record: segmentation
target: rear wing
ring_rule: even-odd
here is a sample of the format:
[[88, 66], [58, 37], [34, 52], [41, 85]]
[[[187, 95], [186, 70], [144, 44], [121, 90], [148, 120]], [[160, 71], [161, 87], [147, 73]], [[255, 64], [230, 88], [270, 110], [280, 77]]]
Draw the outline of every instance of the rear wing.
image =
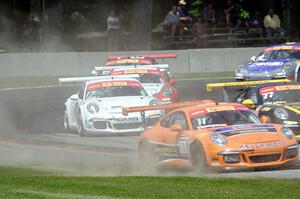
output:
[[123, 110], [123, 115], [128, 115], [128, 113], [133, 112], [143, 112], [153, 110], [158, 110], [163, 109], [167, 111], [169, 111], [180, 108], [185, 107], [192, 106], [196, 106], [196, 105], [200, 106], [212, 104], [216, 104], [217, 103], [213, 100], [193, 100], [195, 101], [190, 101], [175, 103], [159, 105], [142, 106], [130, 107], [124, 107]]
[[59, 86], [68, 85], [76, 85], [80, 84], [84, 82], [91, 81], [103, 80], [104, 81], [111, 80], [115, 80], [132, 79], [138, 79], [140, 75], [134, 74], [130, 75], [123, 75], [117, 76], [119, 75], [113, 76], [98, 76], [84, 77], [80, 77], [62, 78], [58, 78]]
[[125, 68], [123, 69], [139, 68], [148, 69], [152, 68], [157, 69], [165, 70], [169, 69], [169, 65], [167, 64], [157, 64], [155, 65], [132, 65], [116, 66], [95, 66], [94, 70], [95, 69], [97, 71], [107, 71], [111, 70]]
[[287, 83], [292, 81], [288, 79], [276, 79], [274, 80], [265, 80], [251, 81], [237, 82], [233, 82], [215, 83], [210, 83], [206, 84], [206, 91], [208, 92], [212, 92], [214, 88], [222, 88], [223, 93], [224, 95], [224, 99], [225, 101], [229, 101], [228, 93], [226, 89], [230, 87], [247, 87], [256, 86], [261, 84], [270, 83], [278, 83], [285, 82]]
[[177, 54], [145, 54], [143, 55], [126, 55], [110, 56], [109, 55], [108, 60], [120, 59], [125, 58], [135, 58], [144, 57], [158, 59], [164, 59], [177, 58]]

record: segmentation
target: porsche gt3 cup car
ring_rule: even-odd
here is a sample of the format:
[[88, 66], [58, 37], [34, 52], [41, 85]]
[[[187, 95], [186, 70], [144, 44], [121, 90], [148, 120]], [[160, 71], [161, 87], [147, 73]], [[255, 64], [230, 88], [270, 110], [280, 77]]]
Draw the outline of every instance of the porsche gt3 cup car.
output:
[[300, 69], [299, 71], [300, 63], [300, 44], [292, 43], [286, 43], [288, 44], [277, 45], [265, 48], [260, 54], [255, 57], [252, 57], [250, 62], [241, 65], [237, 68], [235, 72], [235, 76], [236, 80], [252, 80], [271, 79], [288, 78], [296, 81], [300, 81]]
[[[198, 105], [188, 106], [180, 104], [158, 105], [157, 109], [172, 107], [176, 109], [163, 116], [157, 124], [152, 128], [147, 130], [140, 135], [139, 148], [139, 157], [146, 167], [155, 164], [164, 165], [168, 167], [189, 167], [193, 168], [197, 171], [207, 168], [229, 169], [234, 168], [253, 168], [275, 166], [280, 166], [288, 164], [294, 165], [298, 159], [298, 145], [292, 130], [279, 124], [261, 124], [259, 118], [248, 108], [240, 104], [230, 103], [213, 103], [202, 103]], [[139, 111], [155, 110], [155, 106], [141, 108], [137, 107], [129, 108], [124, 108], [123, 111], [127, 113]]]
[[60, 81], [64, 82], [85, 81], [80, 89], [78, 93], [73, 95], [66, 100], [65, 105], [64, 125], [66, 130], [77, 130], [80, 136], [92, 133], [92, 134], [99, 135], [137, 134], [143, 131], [147, 127], [151, 126], [161, 117], [164, 112], [161, 110], [150, 111], [142, 115], [139, 113], [134, 113], [127, 116], [123, 116], [122, 111], [122, 106], [145, 105], [159, 104], [160, 102], [153, 97], [148, 95], [138, 80], [128, 77], [134, 77], [132, 76], [124, 76], [120, 77], [116, 76], [108, 76], [106, 77], [90, 77], [91, 81], [86, 81], [90, 78], [61, 78]]
[[300, 83], [291, 82], [284, 80], [279, 81], [277, 80], [272, 80], [268, 81], [260, 81], [238, 82], [231, 82], [223, 83], [209, 84], [210, 88], [217, 87], [218, 85], [223, 87], [243, 86], [247, 86], [233, 101], [244, 104], [250, 108], [256, 110], [257, 114], [261, 118], [263, 122], [267, 122], [283, 124], [283, 125], [292, 129], [295, 134], [297, 139], [300, 141]]
[[[151, 67], [160, 66], [161, 64], [160, 64], [155, 60], [158, 59], [166, 59], [175, 58], [178, 56], [175, 54], [150, 54], [146, 55], [127, 55], [113, 56], [109, 56], [106, 63], [102, 67], [109, 67], [113, 66], [126, 67], [126, 66]], [[167, 82], [168, 82], [172, 85], [175, 85], [176, 81], [175, 77], [170, 73], [169, 68], [169, 67], [164, 67], [164, 70], [162, 70], [163, 73]], [[97, 70], [98, 66], [96, 66], [94, 70], [92, 72], [93, 75], [107, 75], [108, 73], [107, 71], [103, 70], [103, 68], [101, 70]], [[162, 64], [164, 65], [166, 66], [166, 64]]]
[[139, 80], [146, 91], [149, 95], [153, 96], [157, 99], [161, 101], [163, 103], [169, 103], [174, 102], [178, 100], [178, 96], [177, 91], [174, 87], [167, 82], [164, 75], [161, 71], [160, 69], [154, 68], [122, 68], [118, 68], [120, 69], [115, 69], [110, 72], [110, 75], [122, 75], [135, 74], [139, 75]]

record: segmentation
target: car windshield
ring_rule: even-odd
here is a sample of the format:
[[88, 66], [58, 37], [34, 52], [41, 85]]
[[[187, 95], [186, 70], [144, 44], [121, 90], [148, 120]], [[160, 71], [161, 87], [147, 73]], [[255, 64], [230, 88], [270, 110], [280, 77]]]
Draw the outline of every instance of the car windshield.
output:
[[296, 90], [286, 90], [273, 92], [269, 92], [264, 94], [262, 94], [263, 104], [272, 104], [289, 103], [298, 102], [299, 100], [300, 93], [300, 89]]
[[112, 97], [131, 96], [148, 96], [142, 87], [132, 86], [112, 86], [110, 87], [102, 87], [91, 90], [88, 90], [86, 93], [86, 99], [93, 98], [103, 98]]
[[272, 51], [268, 51], [261, 53], [256, 57], [255, 61], [263, 61], [271, 59], [272, 55]]
[[260, 121], [257, 116], [253, 113], [248, 111], [244, 111], [234, 110], [235, 111], [229, 110], [231, 111], [227, 111], [215, 112], [206, 114], [191, 118], [192, 125], [194, 130], [198, 130], [200, 129], [213, 127], [220, 126], [234, 125], [243, 124], [256, 123], [260, 123]]
[[142, 83], [154, 83], [159, 84], [163, 83], [163, 82], [160, 75], [158, 74], [139, 74], [140, 76], [139, 81]]

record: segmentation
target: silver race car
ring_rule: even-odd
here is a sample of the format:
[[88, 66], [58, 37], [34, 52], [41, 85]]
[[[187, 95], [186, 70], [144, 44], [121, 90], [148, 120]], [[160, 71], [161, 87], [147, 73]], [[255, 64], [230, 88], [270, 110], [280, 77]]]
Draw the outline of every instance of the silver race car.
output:
[[149, 111], [142, 114], [138, 113], [132, 113], [125, 117], [122, 113], [122, 108], [125, 107], [135, 106], [154, 105], [161, 104], [158, 100], [153, 97], [148, 95], [134, 75], [123, 76], [88, 77], [86, 78], [63, 78], [59, 79], [60, 83], [77, 82], [83, 82], [83, 84], [77, 93], [68, 98], [65, 103], [64, 124], [65, 129], [70, 130], [77, 130], [80, 136], [83, 136], [88, 134], [97, 135], [128, 135], [141, 133], [146, 128], [154, 125], [164, 113], [163, 110]]
[[237, 68], [235, 72], [235, 76], [236, 80], [257, 80], [274, 79], [278, 79], [287, 78], [291, 80], [300, 81], [300, 43], [288, 43], [286, 44], [277, 45], [266, 48], [257, 56], [252, 57], [250, 62], [241, 65]]

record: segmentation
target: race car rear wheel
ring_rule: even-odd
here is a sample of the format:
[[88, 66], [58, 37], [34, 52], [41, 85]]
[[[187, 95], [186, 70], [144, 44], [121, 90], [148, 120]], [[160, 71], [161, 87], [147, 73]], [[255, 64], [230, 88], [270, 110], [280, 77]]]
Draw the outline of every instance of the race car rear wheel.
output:
[[203, 147], [201, 143], [197, 142], [196, 142], [191, 145], [191, 152], [190, 150], [191, 156], [191, 160], [193, 167], [194, 171], [197, 173], [202, 173], [207, 172], [208, 167], [207, 166], [207, 162], [205, 156]]
[[139, 145], [138, 152], [139, 164], [142, 170], [150, 171], [155, 169], [156, 166], [158, 162], [158, 156], [154, 151], [154, 149], [152, 145], [147, 140], [143, 140]]

